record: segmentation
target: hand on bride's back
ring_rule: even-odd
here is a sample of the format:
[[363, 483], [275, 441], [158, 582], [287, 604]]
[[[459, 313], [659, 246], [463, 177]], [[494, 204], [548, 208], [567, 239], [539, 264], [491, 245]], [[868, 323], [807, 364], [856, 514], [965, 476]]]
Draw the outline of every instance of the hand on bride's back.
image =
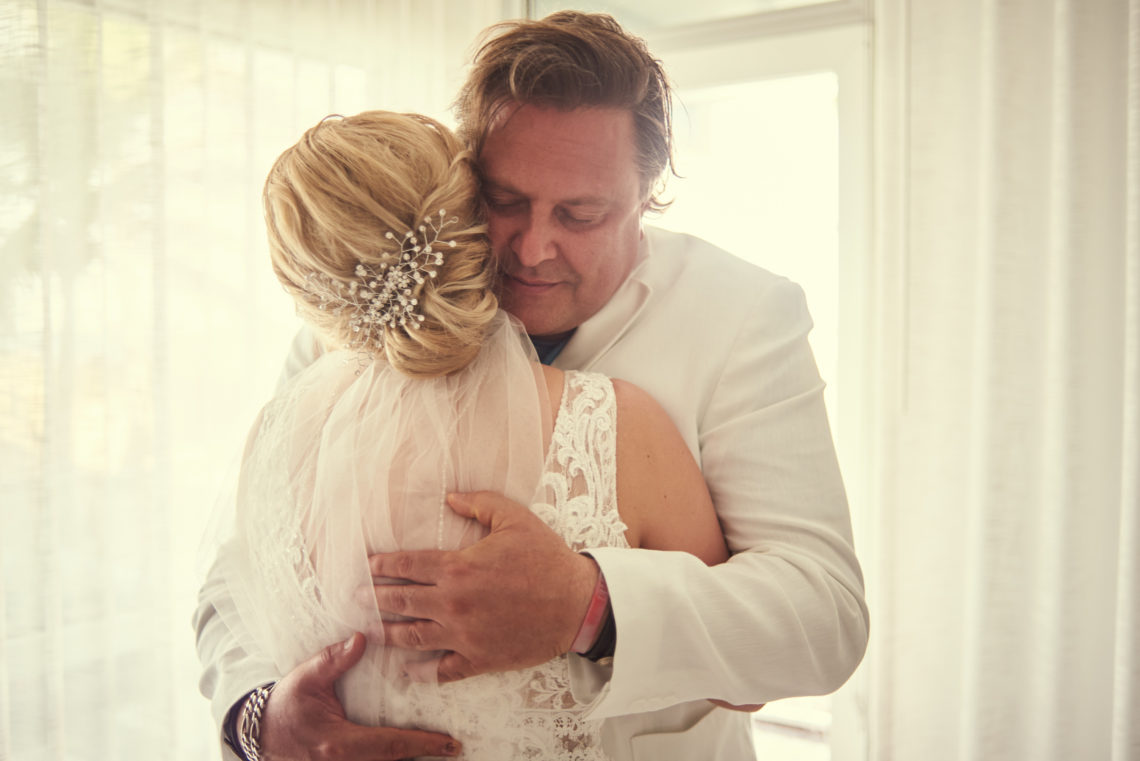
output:
[[267, 761], [314, 761], [328, 759], [390, 761], [419, 756], [456, 756], [460, 750], [460, 744], [447, 736], [423, 731], [361, 726], [348, 721], [333, 688], [335, 681], [361, 659], [365, 648], [364, 637], [355, 633], [347, 642], [334, 644], [299, 665], [276, 684], [263, 710], [260, 736], [261, 758]]
[[[370, 560], [372, 575], [413, 581], [408, 585], [378, 585], [374, 587], [379, 610], [417, 619], [409, 622], [385, 624], [386, 643], [416, 650], [450, 650], [440, 661], [429, 661], [428, 670], [437, 670], [440, 681], [452, 681], [479, 674], [534, 666], [568, 651], [588, 606], [599, 572], [593, 560], [570, 549], [564, 541], [526, 507], [491, 491], [449, 496], [449, 504], [459, 514], [476, 519], [491, 530], [489, 534], [471, 546], [455, 551], [408, 551], [373, 556]], [[412, 673], [412, 678], [432, 679], [432, 673]]]

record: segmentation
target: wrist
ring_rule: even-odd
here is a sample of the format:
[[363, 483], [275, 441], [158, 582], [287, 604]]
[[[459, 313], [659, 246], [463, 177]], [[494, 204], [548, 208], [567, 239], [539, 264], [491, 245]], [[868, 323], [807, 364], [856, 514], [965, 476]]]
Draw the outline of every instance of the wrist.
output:
[[580, 625], [571, 647], [571, 651], [580, 654], [585, 654], [593, 648], [604, 625], [608, 615], [611, 615], [608, 590], [603, 573], [599, 569], [596, 583], [585, 615]]
[[223, 729], [225, 741], [235, 752], [240, 757], [246, 761], [260, 761], [261, 755], [260, 737], [262, 713], [276, 683], [269, 683], [251, 691], [231, 709], [227, 715]]
[[238, 725], [247, 702], [253, 690], [243, 695], [231, 705], [223, 720], [222, 727], [222, 738], [225, 744], [240, 758], [244, 759], [238, 736]]
[[606, 614], [602, 622], [595, 642], [587, 651], [581, 654], [585, 658], [594, 662], [598, 662], [604, 659], [612, 659], [616, 650], [616, 624], [611, 605], [606, 605]]
[[612, 657], [616, 649], [616, 625], [608, 588], [604, 575], [596, 560], [586, 553], [581, 554], [590, 560], [597, 573], [592, 593], [577, 633], [570, 650], [594, 662]]

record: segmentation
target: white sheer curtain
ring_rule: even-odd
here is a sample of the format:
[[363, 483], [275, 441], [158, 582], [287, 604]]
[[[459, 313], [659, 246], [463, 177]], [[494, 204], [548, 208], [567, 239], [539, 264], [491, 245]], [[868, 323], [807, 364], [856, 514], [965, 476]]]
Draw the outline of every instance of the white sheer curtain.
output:
[[867, 552], [874, 637], [865, 673], [869, 688], [869, 757], [873, 759], [1140, 759], [1140, 134], [1140, 2], [1130, 0], [879, 0], [876, 7], [879, 218], [878, 339], [879, 527]]
[[423, 111], [444, 119], [471, 42], [483, 26], [520, 11], [515, 2], [454, 0], [2, 0], [0, 9], [0, 518], [0, 759], [207, 758], [218, 753], [206, 702], [196, 692], [197, 666], [189, 620], [196, 591], [197, 538], [253, 414], [270, 392], [295, 324], [292, 308], [269, 272], [260, 212], [260, 184], [272, 158], [324, 115], [376, 107]]

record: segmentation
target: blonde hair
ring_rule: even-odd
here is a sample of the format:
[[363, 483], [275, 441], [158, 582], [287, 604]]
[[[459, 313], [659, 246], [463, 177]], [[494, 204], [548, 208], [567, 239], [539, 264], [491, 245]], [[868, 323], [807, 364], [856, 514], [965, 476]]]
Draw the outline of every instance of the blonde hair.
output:
[[443, 247], [443, 263], [437, 267], [437, 275], [416, 286], [412, 296], [418, 299], [417, 309], [425, 318], [418, 329], [383, 326], [381, 346], [363, 346], [370, 353], [382, 352], [394, 368], [412, 377], [431, 377], [449, 374], [465, 367], [478, 353], [487, 325], [496, 313], [497, 301], [492, 291], [494, 274], [486, 232], [478, 207], [477, 182], [470, 154], [446, 127], [423, 115], [370, 111], [348, 117], [328, 117], [307, 131], [297, 144], [283, 152], [270, 171], [262, 193], [272, 262], [277, 277], [295, 300], [299, 315], [317, 329], [328, 342], [349, 345], [356, 339], [345, 313], [322, 308], [322, 291], [314, 283], [351, 285], [358, 263], [373, 271], [396, 260], [403, 236], [443, 209], [459, 222], [446, 228], [443, 237], [456, 242], [453, 248]]
[[472, 68], [455, 102], [461, 137], [478, 155], [497, 113], [513, 103], [568, 110], [584, 107], [607, 107], [629, 109], [634, 119], [636, 159], [643, 194], [653, 211], [661, 211], [669, 205], [661, 197], [667, 170], [673, 170], [672, 91], [660, 61], [652, 56], [643, 40], [627, 33], [610, 15], [561, 10], [540, 20], [515, 20], [492, 26], [474, 56]]

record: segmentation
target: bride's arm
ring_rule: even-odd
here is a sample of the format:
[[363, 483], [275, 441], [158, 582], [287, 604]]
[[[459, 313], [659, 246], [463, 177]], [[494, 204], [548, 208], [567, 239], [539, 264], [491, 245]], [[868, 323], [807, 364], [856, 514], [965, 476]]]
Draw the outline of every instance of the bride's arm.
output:
[[707, 565], [722, 563], [728, 558], [727, 548], [703, 475], [677, 429], [661, 406], [646, 392], [631, 383], [613, 380], [617, 408], [617, 489], [619, 513], [629, 529], [626, 536], [632, 547], [659, 550], [681, 550], [697, 556]]

